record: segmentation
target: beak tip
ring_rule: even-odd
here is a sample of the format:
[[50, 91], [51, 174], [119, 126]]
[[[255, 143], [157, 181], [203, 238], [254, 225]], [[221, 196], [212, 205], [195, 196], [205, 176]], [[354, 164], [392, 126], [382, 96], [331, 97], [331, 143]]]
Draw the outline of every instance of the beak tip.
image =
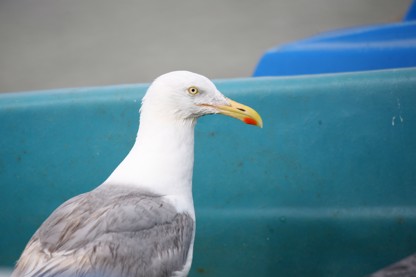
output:
[[263, 122], [261, 118], [257, 119], [259, 120], [256, 120], [256, 122], [255, 126], [260, 127], [258, 128], [263, 128]]
[[252, 108], [232, 100], [230, 98], [226, 98], [230, 105], [214, 106], [217, 110], [219, 114], [220, 113], [224, 115], [230, 116], [240, 120], [247, 124], [256, 126], [262, 128], [263, 128], [263, 122], [261, 116], [253, 109]]
[[247, 117], [243, 119], [244, 123], [251, 125], [253, 125], [257, 126], [261, 128], [263, 128], [263, 122], [261, 121], [256, 121], [256, 120], [252, 118]]

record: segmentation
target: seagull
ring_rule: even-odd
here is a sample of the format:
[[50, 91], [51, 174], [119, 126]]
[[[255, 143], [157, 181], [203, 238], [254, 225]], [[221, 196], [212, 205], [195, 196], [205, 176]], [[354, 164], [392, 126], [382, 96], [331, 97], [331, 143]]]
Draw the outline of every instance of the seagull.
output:
[[151, 84], [142, 100], [140, 112], [140, 123], [135, 143], [126, 157], [106, 180], [99, 186], [93, 190], [74, 197], [63, 203], [47, 218], [29, 241], [15, 267], [12, 277], [92, 276], [115, 277], [146, 276], [187, 276], [191, 267], [195, 234], [195, 214], [192, 193], [192, 179], [194, 159], [194, 130], [198, 117], [210, 114], [221, 114], [233, 117], [249, 124], [262, 127], [262, 119], [254, 109], [225, 97], [207, 77], [187, 71], [175, 71], [160, 76]]

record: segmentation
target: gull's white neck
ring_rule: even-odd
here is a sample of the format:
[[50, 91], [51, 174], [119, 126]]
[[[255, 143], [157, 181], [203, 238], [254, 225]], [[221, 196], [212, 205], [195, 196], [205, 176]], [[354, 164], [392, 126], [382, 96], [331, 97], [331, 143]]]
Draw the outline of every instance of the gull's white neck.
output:
[[195, 120], [178, 120], [167, 117], [157, 117], [150, 114], [142, 113], [140, 120], [140, 125], [135, 143], [128, 155], [104, 183], [103, 185], [123, 185], [134, 186], [147, 191], [165, 196], [168, 198], [185, 198], [192, 201], [192, 179], [194, 156], [194, 134]]

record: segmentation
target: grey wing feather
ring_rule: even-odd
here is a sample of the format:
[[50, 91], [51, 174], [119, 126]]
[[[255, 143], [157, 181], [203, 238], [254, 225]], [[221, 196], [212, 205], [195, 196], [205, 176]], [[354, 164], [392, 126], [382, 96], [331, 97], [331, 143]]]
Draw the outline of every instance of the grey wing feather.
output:
[[190, 245], [193, 237], [194, 223], [192, 217], [185, 213], [177, 213], [173, 206], [165, 202], [159, 196], [146, 194], [126, 188], [108, 189], [102, 188], [80, 195], [69, 200], [56, 209], [32, 237], [17, 264], [13, 276], [135, 276], [170, 276], [173, 272], [181, 270], [186, 262]]
[[400, 261], [381, 270], [369, 276], [372, 277], [412, 277], [416, 276], [416, 253]]

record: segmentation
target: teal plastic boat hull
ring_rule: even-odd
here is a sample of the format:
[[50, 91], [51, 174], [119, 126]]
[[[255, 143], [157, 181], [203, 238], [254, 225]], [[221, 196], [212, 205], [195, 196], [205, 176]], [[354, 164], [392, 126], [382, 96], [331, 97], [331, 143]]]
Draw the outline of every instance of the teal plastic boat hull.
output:
[[[416, 69], [396, 70], [296, 77], [254, 78], [216, 81], [218, 88], [229, 97], [253, 107], [263, 116], [264, 129], [252, 127], [230, 118], [217, 115], [201, 118], [196, 129], [194, 195], [197, 217], [197, 231], [191, 276], [365, 276], [416, 251]], [[94, 188], [102, 183], [128, 152], [134, 142], [138, 125], [140, 100], [148, 85], [125, 86], [73, 89], [0, 95], [0, 183], [1, 187], [0, 202], [0, 266], [12, 266], [35, 230], [58, 205], [71, 197]]]

